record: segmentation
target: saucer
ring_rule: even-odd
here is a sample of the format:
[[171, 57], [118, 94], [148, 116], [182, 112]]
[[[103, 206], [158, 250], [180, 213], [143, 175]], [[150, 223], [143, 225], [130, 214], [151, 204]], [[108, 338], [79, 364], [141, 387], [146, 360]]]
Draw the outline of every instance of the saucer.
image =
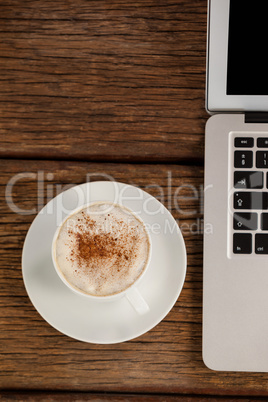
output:
[[[176, 222], [170, 213], [158, 200], [139, 188], [122, 183], [107, 181], [87, 183], [68, 189], [51, 200], [37, 215], [28, 231], [23, 247], [22, 260], [22, 270], [24, 283], [31, 302], [39, 313], [49, 324], [62, 333], [75, 339], [86, 342], [100, 344], [110, 344], [122, 342], [135, 338], [147, 332], [159, 323], [170, 311], [179, 296], [184, 283], [186, 272], [186, 251], [183, 238]], [[152, 247], [152, 254], [150, 263], [142, 279], [137, 285], [139, 291], [151, 309], [145, 314], [139, 316], [125, 296], [112, 301], [93, 300], [70, 290], [60, 279], [54, 268], [51, 255], [51, 247], [54, 234], [57, 228], [70, 211], [87, 203], [98, 201], [111, 201], [129, 208], [143, 220], [150, 234]]]

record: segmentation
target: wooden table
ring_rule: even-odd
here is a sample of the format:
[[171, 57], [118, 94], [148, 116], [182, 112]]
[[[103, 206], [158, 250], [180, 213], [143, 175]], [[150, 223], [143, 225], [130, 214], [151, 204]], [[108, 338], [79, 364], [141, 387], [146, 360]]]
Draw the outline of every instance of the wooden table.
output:
[[[187, 0], [101, 1], [2, 0], [0, 4], [1, 67], [0, 114], [1, 197], [0, 256], [0, 318], [1, 322], [0, 397], [4, 400], [149, 400], [153, 401], [194, 400], [201, 401], [217, 397], [253, 400], [256, 396], [268, 397], [268, 374], [216, 372], [207, 369], [202, 360], [202, 237], [204, 128], [208, 116], [205, 110], [205, 74], [207, 5], [205, 0]], [[105, 172], [116, 180], [136, 185], [161, 199], [178, 221], [185, 239], [188, 256], [187, 276], [183, 290], [174, 307], [161, 323], [143, 336], [124, 343], [112, 345], [98, 345], [79, 342], [58, 332], [42, 319], [30, 302], [23, 284], [21, 269], [21, 253], [25, 236], [37, 212], [45, 203], [68, 185], [83, 183], [91, 172], [95, 174], [94, 179], [102, 179]], [[17, 207], [29, 211], [22, 214], [14, 213], [5, 195], [13, 179], [12, 200]], [[38, 187], [38, 178], [46, 180], [43, 188]], [[27, 176], [16, 176], [24, 172], [31, 173]]]

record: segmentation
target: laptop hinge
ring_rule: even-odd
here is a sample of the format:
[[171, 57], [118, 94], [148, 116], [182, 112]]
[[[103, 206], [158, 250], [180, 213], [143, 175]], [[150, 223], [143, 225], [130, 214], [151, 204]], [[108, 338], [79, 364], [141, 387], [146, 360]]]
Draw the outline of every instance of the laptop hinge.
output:
[[245, 115], [245, 123], [268, 123], [268, 112], [246, 112]]

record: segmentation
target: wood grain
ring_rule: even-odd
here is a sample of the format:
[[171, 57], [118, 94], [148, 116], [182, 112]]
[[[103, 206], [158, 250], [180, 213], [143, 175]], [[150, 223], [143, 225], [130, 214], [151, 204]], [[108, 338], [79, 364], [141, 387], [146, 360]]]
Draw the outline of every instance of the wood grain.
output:
[[221, 402], [256, 402], [266, 400], [263, 398], [241, 397], [227, 397], [229, 398], [222, 397], [218, 398], [214, 396], [188, 395], [183, 395], [179, 394], [173, 395], [131, 394], [110, 394], [106, 393], [102, 394], [87, 393], [53, 392], [38, 392], [34, 391], [28, 392], [4, 392], [0, 392], [0, 396], [5, 402], [14, 401], [19, 401], [23, 402], [27, 401], [38, 402], [42, 401], [47, 402], [59, 401], [70, 402], [90, 401], [93, 402], [103, 402], [107, 401], [116, 402], [175, 402], [179, 401], [182, 402], [211, 402], [219, 400]]
[[100, 161], [173, 162], [194, 160], [203, 161], [203, 150], [204, 128], [207, 117], [205, 110], [205, 66], [207, 2], [203, 0], [147, 0], [131, 3], [121, 0], [111, 2], [103, 0], [97, 1], [35, 1], [5, 0], [0, 3], [0, 66], [1, 80], [0, 103], [0, 157], [19, 158], [66, 159]]
[[[170, 394], [223, 395], [268, 396], [268, 374], [214, 372], [206, 368], [202, 361], [201, 344], [202, 300], [202, 233], [193, 227], [202, 217], [202, 199], [203, 169], [196, 166], [189, 166], [142, 164], [106, 164], [59, 161], [38, 161], [0, 160], [1, 217], [0, 234], [0, 322], [1, 326], [0, 337], [0, 389], [102, 392]], [[24, 289], [21, 272], [21, 252], [25, 236], [35, 214], [21, 215], [14, 213], [6, 203], [5, 194], [6, 185], [14, 175], [23, 172], [44, 174], [45, 180], [44, 191], [39, 193], [36, 177], [22, 179], [15, 184], [12, 193], [14, 203], [20, 208], [29, 209], [40, 206], [44, 200], [49, 199], [64, 186], [84, 182], [88, 173], [96, 173], [95, 179], [101, 178], [101, 174], [106, 173], [112, 176], [115, 180], [137, 185], [159, 198], [161, 188], [164, 193], [164, 203], [183, 227], [188, 256], [187, 276], [183, 290], [176, 304], [162, 322], [149, 332], [131, 341], [114, 345], [96, 345], [76, 341], [58, 332], [42, 319], [32, 305]], [[167, 178], [171, 179], [171, 190], [169, 191]], [[176, 208], [176, 198], [181, 209]], [[178, 200], [178, 188], [182, 189]]]

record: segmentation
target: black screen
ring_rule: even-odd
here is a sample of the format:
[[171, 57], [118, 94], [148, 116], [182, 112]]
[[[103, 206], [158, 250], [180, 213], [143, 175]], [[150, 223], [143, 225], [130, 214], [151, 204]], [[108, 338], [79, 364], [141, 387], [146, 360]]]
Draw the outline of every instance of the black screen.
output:
[[268, 0], [255, 0], [251, 1], [243, 0], [230, 0], [229, 32], [228, 47], [227, 84], [227, 95], [268, 95]]

